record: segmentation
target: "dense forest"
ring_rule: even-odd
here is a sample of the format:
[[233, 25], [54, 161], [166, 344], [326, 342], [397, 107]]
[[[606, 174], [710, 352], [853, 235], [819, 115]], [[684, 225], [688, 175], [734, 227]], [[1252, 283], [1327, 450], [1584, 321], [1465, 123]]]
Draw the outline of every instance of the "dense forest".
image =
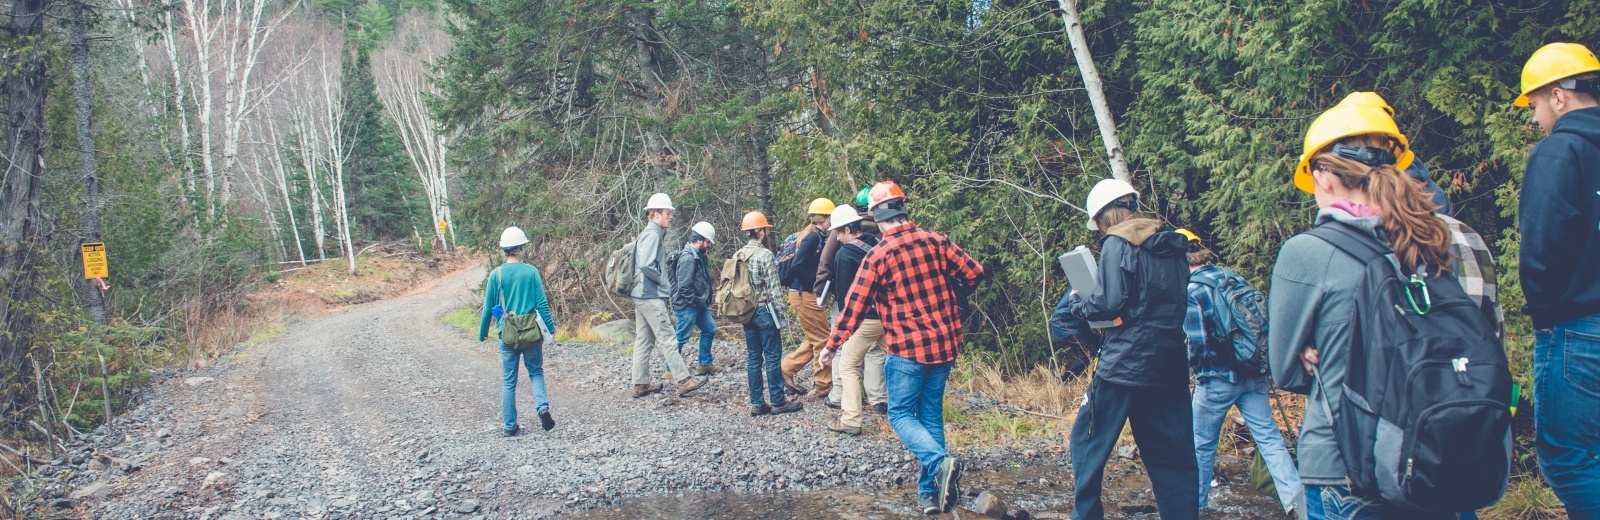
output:
[[[387, 241], [418, 247], [490, 250], [501, 227], [527, 229], [560, 317], [573, 323], [628, 310], [600, 289], [601, 256], [643, 225], [643, 200], [655, 191], [670, 193], [679, 207], [677, 234], [699, 219], [730, 230], [744, 211], [762, 209], [784, 234], [801, 226], [804, 203], [817, 196], [842, 201], [876, 179], [893, 179], [907, 189], [912, 221], [951, 236], [995, 275], [975, 293], [966, 349], [978, 359], [1018, 372], [1063, 360], [1045, 322], [1065, 286], [1055, 256], [1090, 239], [1079, 204], [1094, 182], [1111, 175], [1111, 165], [1058, 1], [446, 0], [4, 0], [0, 105], [5, 109], [0, 215], [0, 430], [37, 442], [95, 426], [160, 364], [236, 342], [249, 314], [243, 295], [293, 264], [344, 261], [353, 275], [362, 249]], [[1231, 1], [1086, 0], [1075, 6], [1142, 204], [1166, 220], [1205, 236], [1227, 265], [1263, 281], [1282, 241], [1309, 226], [1315, 205], [1289, 182], [1309, 120], [1354, 90], [1383, 94], [1430, 174], [1450, 194], [1456, 215], [1494, 241], [1515, 377], [1528, 385], [1532, 340], [1517, 281], [1517, 200], [1524, 159], [1538, 136], [1525, 109], [1513, 108], [1521, 65], [1544, 42], [1575, 41], [1600, 49], [1600, 1], [1365, 0]], [[111, 270], [107, 285], [84, 279], [79, 245], [105, 241]]]

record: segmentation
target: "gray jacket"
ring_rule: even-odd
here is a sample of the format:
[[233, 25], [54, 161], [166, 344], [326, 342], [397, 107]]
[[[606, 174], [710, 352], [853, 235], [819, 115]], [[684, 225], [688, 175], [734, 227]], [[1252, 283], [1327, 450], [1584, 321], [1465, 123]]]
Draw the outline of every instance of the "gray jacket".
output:
[[636, 243], [635, 256], [636, 284], [630, 294], [631, 298], [644, 299], [670, 299], [672, 285], [671, 274], [666, 272], [666, 258], [668, 251], [664, 248], [665, 229], [654, 222], [648, 222], [646, 227], [639, 235]]
[[[1334, 437], [1333, 419], [1327, 412], [1342, 400], [1342, 388], [1349, 359], [1346, 350], [1352, 331], [1349, 325], [1355, 311], [1354, 292], [1364, 269], [1359, 262], [1318, 238], [1302, 234], [1289, 239], [1281, 249], [1272, 274], [1269, 304], [1269, 359], [1272, 376], [1278, 387], [1290, 392], [1309, 394], [1298, 447], [1299, 470], [1302, 481], [1309, 485], [1347, 485], [1346, 470]], [[1337, 219], [1373, 234], [1385, 242], [1379, 217], [1358, 218], [1341, 209], [1329, 208], [1318, 211], [1316, 223]], [[1304, 371], [1299, 357], [1304, 347], [1316, 347], [1319, 358], [1317, 383]]]

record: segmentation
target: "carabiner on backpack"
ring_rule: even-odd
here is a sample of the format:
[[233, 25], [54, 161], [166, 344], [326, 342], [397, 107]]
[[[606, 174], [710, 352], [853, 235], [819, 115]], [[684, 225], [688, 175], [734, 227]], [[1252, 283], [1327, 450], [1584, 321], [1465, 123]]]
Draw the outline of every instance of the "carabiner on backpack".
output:
[[[1411, 307], [1419, 316], [1428, 314], [1431, 310], [1431, 298], [1428, 292], [1426, 281], [1419, 275], [1413, 274], [1409, 281], [1405, 282], [1405, 292], [1409, 303]], [[1413, 293], [1414, 288], [1422, 293], [1423, 303], [1420, 307]]]

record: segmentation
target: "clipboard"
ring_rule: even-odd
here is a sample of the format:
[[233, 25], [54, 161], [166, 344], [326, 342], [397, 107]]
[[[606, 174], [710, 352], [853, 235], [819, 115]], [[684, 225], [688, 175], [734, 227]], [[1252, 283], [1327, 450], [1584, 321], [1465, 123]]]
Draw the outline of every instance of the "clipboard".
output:
[[[1093, 290], [1097, 283], [1098, 266], [1093, 253], [1086, 246], [1080, 245], [1072, 250], [1059, 256], [1058, 261], [1072, 288], [1080, 293], [1087, 293]], [[1089, 327], [1097, 329], [1102, 329], [1120, 326], [1121, 322], [1120, 318], [1112, 321], [1089, 321]]]

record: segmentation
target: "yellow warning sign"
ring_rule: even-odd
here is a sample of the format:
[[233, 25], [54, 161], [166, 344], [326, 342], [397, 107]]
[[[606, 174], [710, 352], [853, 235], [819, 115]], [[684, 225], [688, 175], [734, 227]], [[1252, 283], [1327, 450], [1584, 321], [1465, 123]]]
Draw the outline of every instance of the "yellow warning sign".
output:
[[449, 224], [447, 220], [441, 220], [437, 222], [437, 227], [440, 234], [444, 234], [448, 232], [448, 228]]
[[108, 264], [104, 242], [81, 243], [82, 256], [84, 265], [85, 279], [108, 278]]

